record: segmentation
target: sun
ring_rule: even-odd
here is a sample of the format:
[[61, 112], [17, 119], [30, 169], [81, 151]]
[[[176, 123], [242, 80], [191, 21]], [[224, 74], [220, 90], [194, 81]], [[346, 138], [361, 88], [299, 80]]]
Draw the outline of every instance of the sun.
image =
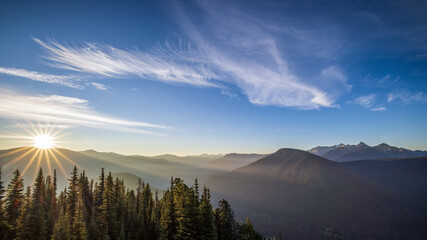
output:
[[33, 141], [34, 145], [33, 146], [40, 149], [49, 149], [53, 147], [54, 145], [54, 137], [47, 135], [38, 135], [33, 137]]

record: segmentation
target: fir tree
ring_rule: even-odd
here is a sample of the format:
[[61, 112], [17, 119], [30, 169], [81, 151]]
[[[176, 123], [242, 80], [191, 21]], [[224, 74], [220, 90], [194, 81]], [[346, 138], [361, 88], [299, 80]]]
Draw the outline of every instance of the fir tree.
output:
[[77, 203], [76, 207], [73, 221], [71, 227], [71, 239], [74, 240], [86, 240], [87, 238], [87, 230], [83, 215], [83, 207], [84, 209], [83, 202], [81, 196], [80, 196]]
[[21, 205], [20, 210], [20, 215], [18, 219], [17, 224], [15, 228], [17, 233], [17, 240], [33, 239], [37, 239], [38, 235], [33, 237], [34, 232], [33, 229], [32, 229], [37, 222], [34, 222], [33, 219], [35, 216], [33, 212], [31, 194], [31, 189], [28, 185], [24, 200], [24, 204]]
[[52, 240], [71, 240], [71, 228], [68, 220], [69, 218], [68, 214], [66, 212], [62, 211], [60, 212], [58, 220], [55, 225], [52, 236]]
[[172, 176], [171, 181], [170, 189], [167, 190], [164, 195], [162, 200], [163, 200], [161, 215], [160, 223], [161, 231], [161, 236], [160, 234], [161, 239], [170, 240], [172, 240], [176, 238], [177, 230], [177, 222], [175, 210], [174, 191], [174, 181]]
[[228, 202], [224, 199], [223, 199], [219, 201], [219, 205], [217, 209], [215, 211], [215, 216], [216, 224], [218, 239], [221, 240], [231, 240], [236, 238], [236, 228], [235, 224], [234, 214]]
[[9, 230], [9, 227], [7, 223], [7, 219], [6, 214], [4, 207], [4, 197], [5, 189], [3, 185], [1, 167], [0, 168], [0, 239], [6, 239], [6, 235]]
[[29, 221], [30, 227], [34, 237], [38, 239], [43, 239], [47, 237], [47, 228], [46, 224], [47, 220], [47, 213], [46, 190], [45, 181], [42, 169], [40, 169], [35, 181], [34, 186], [32, 198], [32, 203], [28, 209]]
[[215, 217], [212, 210], [212, 205], [210, 201], [211, 198], [209, 190], [205, 186], [201, 197], [200, 206], [201, 225], [200, 228], [201, 230], [200, 239], [205, 240], [213, 240], [217, 238], [215, 226]]
[[241, 225], [238, 226], [238, 238], [242, 240], [263, 240], [263, 238], [261, 234], [255, 231], [253, 226], [249, 220], [249, 218], [246, 218], [245, 222]]
[[23, 193], [24, 185], [23, 180], [20, 174], [19, 170], [16, 170], [10, 184], [8, 186], [6, 198], [5, 203], [5, 210], [7, 217], [7, 222], [10, 227], [9, 231], [7, 235], [7, 239], [14, 239], [16, 236], [16, 228], [18, 219], [20, 214], [21, 206], [24, 202], [24, 197]]

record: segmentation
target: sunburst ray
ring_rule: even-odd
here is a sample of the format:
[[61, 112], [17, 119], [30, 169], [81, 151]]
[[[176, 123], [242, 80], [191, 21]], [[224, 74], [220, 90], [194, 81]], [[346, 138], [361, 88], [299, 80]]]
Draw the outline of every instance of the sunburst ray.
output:
[[59, 167], [63, 175], [67, 178], [68, 178], [68, 174], [67, 173], [60, 162], [55, 155], [51, 150], [52, 149], [48, 149], [48, 154], [49, 152], [52, 156], [52, 157], [55, 161]]
[[29, 165], [30, 167], [32, 163], [39, 153], [40, 151], [40, 149], [37, 149], [37, 150], [34, 154], [30, 160], [27, 164], [23, 171], [22, 170], [22, 175], [24, 175], [28, 169], [29, 167]]
[[59, 154], [61, 156], [68, 161], [74, 165], [75, 165], [79, 168], [81, 168], [79, 165], [65, 155], [57, 149], [56, 148], [52, 148], [52, 150]]
[[23, 154], [19, 156], [18, 156], [4, 165], [3, 167], [5, 168], [10, 165], [15, 163], [16, 162], [20, 161], [20, 160], [30, 153], [36, 150], [36, 148], [30, 147], [30, 149], [26, 152]]

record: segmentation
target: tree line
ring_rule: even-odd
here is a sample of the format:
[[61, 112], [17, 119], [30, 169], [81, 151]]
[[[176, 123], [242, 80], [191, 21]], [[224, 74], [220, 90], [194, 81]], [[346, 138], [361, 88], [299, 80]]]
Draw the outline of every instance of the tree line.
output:
[[154, 239], [169, 240], [181, 239], [198, 240], [254, 240], [263, 239], [262, 235], [255, 231], [253, 226], [247, 218], [244, 223], [239, 223], [235, 220], [233, 211], [229, 203], [223, 199], [219, 203], [217, 208], [213, 210], [209, 189], [205, 187], [199, 193], [199, 185], [196, 179], [193, 185], [189, 187], [179, 178], [171, 178], [170, 186], [164, 193], [162, 198], [158, 197], [157, 190], [153, 196], [149, 183], [145, 183], [140, 179], [136, 190], [127, 189], [122, 179], [112, 177], [111, 172], [106, 176], [102, 168], [98, 181], [89, 180], [84, 171], [79, 174], [77, 167], [73, 167], [67, 188], [57, 194], [56, 170], [52, 176], [44, 176], [41, 168], [33, 185], [24, 189], [24, 182], [19, 170], [15, 171], [12, 179], [6, 188], [1, 180], [1, 167], [0, 171], [0, 239], [11, 240], [131, 240], [150, 240]]

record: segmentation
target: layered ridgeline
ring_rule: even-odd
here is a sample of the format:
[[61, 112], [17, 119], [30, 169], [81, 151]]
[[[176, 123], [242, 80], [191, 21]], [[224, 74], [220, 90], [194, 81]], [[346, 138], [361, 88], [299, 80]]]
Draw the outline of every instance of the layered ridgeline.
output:
[[170, 181], [170, 177], [179, 174], [181, 178], [187, 181], [191, 181], [196, 178], [203, 181], [213, 174], [220, 173], [216, 170], [203, 166], [216, 159], [216, 157], [208, 155], [183, 157], [179, 157], [171, 155], [163, 155], [166, 158], [141, 156], [138, 155], [130, 156], [113, 153], [98, 152], [93, 150], [81, 151], [81, 152], [60, 148], [45, 150], [29, 147], [24, 147], [5, 150], [0, 150], [0, 164], [3, 168], [3, 173], [4, 180], [9, 181], [14, 170], [18, 169], [24, 174], [25, 184], [32, 184], [36, 176], [39, 167], [43, 168], [47, 173], [52, 172], [55, 168], [58, 172], [58, 185], [62, 190], [67, 183], [67, 169], [71, 169], [76, 165], [80, 171], [85, 170], [86, 174], [89, 178], [96, 178], [100, 168], [110, 169], [114, 173], [119, 173], [126, 177], [126, 184], [131, 188], [135, 190], [137, 183], [132, 175], [139, 177], [143, 176], [144, 180], [160, 189], [166, 189]]
[[[301, 150], [289, 149], [280, 150], [253, 163], [235, 170], [227, 174], [211, 177], [206, 183], [216, 198], [226, 197], [235, 208], [238, 217], [248, 216], [262, 233], [268, 236], [276, 235], [280, 232], [291, 239], [319, 239], [336, 237], [338, 239], [352, 238], [357, 239], [421, 239], [426, 236], [424, 230], [416, 227], [421, 226], [422, 220], [420, 216], [415, 216], [410, 206], [400, 194], [393, 189], [351, 170], [356, 168], [351, 166], [345, 167], [340, 164]], [[358, 172], [363, 172], [364, 166]]]
[[188, 186], [179, 178], [172, 178], [169, 187], [162, 198], [152, 192], [150, 185], [140, 181], [136, 190], [129, 190], [120, 178], [114, 178], [110, 172], [107, 176], [102, 170], [97, 182], [90, 181], [84, 172], [80, 174], [75, 166], [70, 175], [69, 184], [64, 191], [57, 193], [56, 174], [45, 177], [41, 168], [38, 172], [34, 185], [26, 187], [18, 169], [14, 173], [12, 179], [6, 189], [1, 179], [1, 168], [0, 172], [0, 240], [26, 240], [30, 239], [45, 240], [84, 240], [88, 239], [135, 240], [144, 239], [149, 240], [166, 239], [237, 239], [262, 240], [263, 236], [256, 232], [248, 219], [244, 222], [235, 222], [234, 213], [229, 203], [223, 199], [219, 202], [218, 207], [214, 211], [211, 203], [209, 190], [205, 187], [200, 191], [197, 179], [193, 186]]
[[332, 146], [318, 146], [307, 151], [309, 152], [333, 161], [342, 162], [359, 160], [374, 159], [381, 159], [404, 158], [419, 157], [423, 156], [427, 156], [427, 151], [423, 151], [417, 150], [413, 151], [408, 149], [391, 146], [384, 143], [371, 147], [361, 141], [358, 145], [341, 144]]
[[58, 172], [58, 186], [62, 189], [67, 183], [67, 173], [61, 169], [71, 169], [76, 165], [79, 170], [85, 170], [86, 174], [89, 178], [96, 178], [98, 172], [101, 167], [112, 170], [113, 175], [120, 174], [125, 180], [128, 187], [135, 189], [137, 185], [137, 179], [142, 175], [144, 180], [160, 189], [166, 189], [169, 184], [170, 176], [174, 176], [178, 174], [183, 179], [187, 181], [191, 181], [196, 178], [203, 182], [211, 176], [216, 174], [229, 172], [235, 169], [253, 162], [265, 156], [261, 154], [241, 154], [235, 153], [223, 155], [221, 154], [212, 155], [204, 154], [200, 155], [178, 156], [168, 154], [150, 157], [137, 155], [128, 156], [111, 152], [98, 152], [93, 150], [81, 151], [74, 151], [67, 149], [59, 148], [47, 150], [40, 150], [30, 147], [23, 147], [4, 150], [0, 150], [0, 166], [3, 166], [4, 178], [6, 181], [10, 180], [13, 172], [17, 169], [24, 173], [25, 185], [32, 184], [36, 176], [38, 167], [42, 167], [46, 172], [50, 172], [55, 168]]

